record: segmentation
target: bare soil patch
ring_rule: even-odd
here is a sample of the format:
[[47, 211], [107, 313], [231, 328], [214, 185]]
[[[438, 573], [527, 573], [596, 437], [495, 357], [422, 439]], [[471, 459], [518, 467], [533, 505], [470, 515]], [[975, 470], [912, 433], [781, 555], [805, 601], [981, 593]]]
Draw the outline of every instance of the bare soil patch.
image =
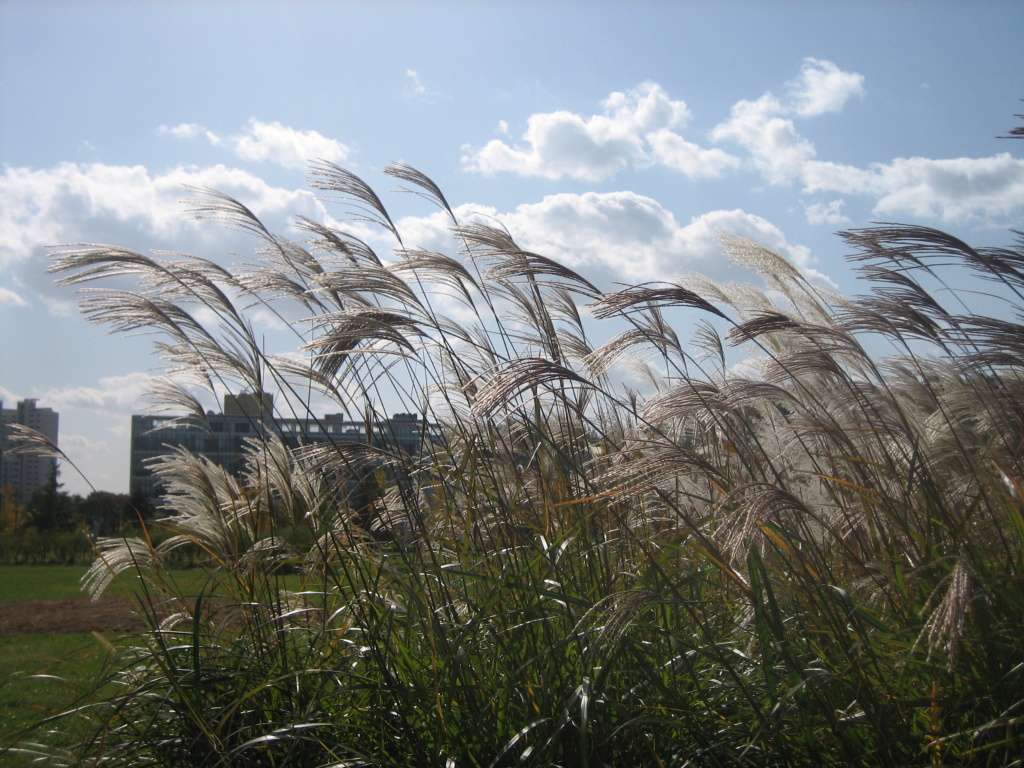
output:
[[103, 597], [96, 601], [84, 597], [79, 598], [0, 603], [0, 635], [47, 633], [76, 633], [94, 631], [130, 631], [142, 629], [145, 625], [135, 611], [130, 600], [122, 597]]

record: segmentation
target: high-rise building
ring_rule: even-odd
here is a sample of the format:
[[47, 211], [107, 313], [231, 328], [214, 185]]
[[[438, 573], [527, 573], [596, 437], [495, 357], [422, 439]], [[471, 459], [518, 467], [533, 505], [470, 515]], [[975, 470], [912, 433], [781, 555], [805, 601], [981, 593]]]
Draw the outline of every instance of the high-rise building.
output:
[[288, 447], [337, 442], [367, 442], [417, 456], [428, 428], [416, 414], [398, 413], [387, 419], [371, 423], [346, 419], [343, 414], [329, 414], [319, 418], [298, 419], [273, 417], [273, 397], [270, 393], [244, 394], [224, 396], [223, 413], [208, 412], [202, 419], [133, 414], [131, 427], [130, 491], [154, 498], [160, 494], [158, 479], [151, 471], [151, 462], [178, 447], [206, 458], [236, 474], [243, 468], [245, 440], [275, 433]]
[[[59, 414], [51, 409], [38, 407], [36, 399], [26, 399], [17, 403], [15, 408], [5, 409], [0, 401], [0, 486], [10, 488], [11, 497], [22, 503], [26, 503], [34, 491], [47, 485], [53, 478], [57, 468], [56, 459], [31, 453], [14, 452], [10, 450], [14, 447], [10, 437], [9, 425], [18, 424], [29, 427], [43, 435], [55, 445], [58, 443], [58, 430]], [[2, 493], [0, 499], [7, 495]]]

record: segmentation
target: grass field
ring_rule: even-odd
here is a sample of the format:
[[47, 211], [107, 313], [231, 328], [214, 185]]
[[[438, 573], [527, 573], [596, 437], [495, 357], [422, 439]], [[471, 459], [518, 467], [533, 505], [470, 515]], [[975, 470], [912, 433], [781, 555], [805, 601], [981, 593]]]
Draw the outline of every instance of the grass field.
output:
[[[71, 706], [90, 689], [112, 659], [110, 643], [118, 642], [115, 636], [100, 636], [93, 633], [55, 633], [0, 636], [0, 747], [5, 746], [25, 728]], [[39, 600], [90, 599], [81, 589], [80, 580], [87, 570], [87, 566], [33, 565], [6, 565], [0, 565], [0, 603], [25, 602]], [[58, 746], [73, 739], [68, 720], [62, 720], [58, 732], [38, 732], [29, 738]], [[106, 592], [112, 596], [128, 596], [138, 591], [138, 576], [120, 575]], [[205, 576], [201, 570], [180, 570], [170, 574], [185, 591], [200, 587]], [[0, 768], [10, 768], [25, 765], [28, 758], [23, 754], [0, 754]]]
[[[89, 632], [0, 636], [0, 732], [4, 746], [23, 729], [73, 704], [100, 677], [111, 651], [100, 638]], [[73, 598], [88, 599], [78, 583], [86, 571], [86, 566], [2, 565], [0, 569], [0, 603]], [[65, 721], [61, 725], [62, 733], [37, 733], [31, 739], [43, 737], [50, 745], [59, 745], [72, 738]], [[21, 754], [0, 754], [0, 768], [26, 765], [27, 757]], [[116, 594], [129, 594], [131, 580], [122, 580], [112, 587]]]
[[[114, 634], [78, 633], [0, 635], [0, 749], [24, 729], [51, 715], [68, 708], [89, 691], [113, 659], [112, 648], [119, 640]], [[90, 600], [79, 584], [87, 566], [35, 565], [0, 565], [0, 603], [17, 603], [41, 600], [77, 599]], [[206, 576], [202, 569], [168, 571], [166, 576], [175, 582], [179, 594], [195, 593], [202, 589]], [[68, 743], [75, 737], [71, 720], [61, 720], [58, 732], [39, 731], [31, 736], [29, 740], [44, 740], [50, 747]], [[104, 593], [109, 596], [129, 596], [138, 592], [140, 581], [136, 575], [120, 574]], [[25, 765], [28, 759], [25, 754], [0, 754], [0, 768], [13, 768]]]
[[[0, 565], [0, 602], [18, 602], [36, 600], [76, 598], [87, 598], [80, 585], [80, 580], [87, 570], [87, 566], [35, 565]], [[125, 580], [120, 583], [112, 586], [113, 594], [127, 594], [129, 590], [129, 582]]]
[[[25, 728], [51, 715], [70, 707], [88, 691], [103, 672], [105, 665], [110, 659], [110, 650], [100, 638], [90, 633], [67, 634], [24, 635], [0, 637], [0, 734], [4, 734], [0, 745], [5, 746]], [[75, 737], [73, 721], [63, 720], [57, 732], [39, 731], [29, 737], [31, 741], [45, 740], [48, 745], [57, 746], [70, 742]], [[0, 768], [13, 768], [29, 763], [26, 754], [0, 754]]]
[[[73, 598], [89, 599], [87, 594], [82, 590], [80, 580], [87, 570], [87, 566], [41, 565], [5, 565], [0, 565], [0, 602], [19, 602], [35, 600], [51, 600]], [[111, 596], [128, 596], [138, 591], [139, 577], [129, 574], [121, 574], [104, 593]], [[187, 589], [201, 587], [206, 575], [201, 569], [190, 570], [172, 570], [167, 573], [178, 584]]]

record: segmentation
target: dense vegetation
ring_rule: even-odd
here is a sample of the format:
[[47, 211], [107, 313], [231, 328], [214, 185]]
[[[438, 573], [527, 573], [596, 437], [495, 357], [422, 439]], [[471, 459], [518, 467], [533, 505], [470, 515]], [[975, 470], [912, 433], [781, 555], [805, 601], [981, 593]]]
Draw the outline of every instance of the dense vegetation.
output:
[[[374, 422], [390, 410], [416, 411], [441, 430], [416, 457], [357, 442], [289, 449], [271, 434], [254, 442], [242, 477], [180, 451], [155, 467], [169, 488], [161, 544], [145, 536], [104, 538], [88, 586], [99, 593], [113, 572], [136, 568], [145, 576], [151, 629], [126, 651], [116, 693], [74, 714], [94, 723], [93, 735], [52, 764], [199, 766], [626, 766], [1012, 765], [1024, 754], [1024, 314], [1024, 242], [979, 250], [932, 228], [889, 225], [842, 234], [865, 281], [865, 295], [849, 299], [825, 293], [779, 256], [749, 241], [722, 240], [728, 256], [761, 274], [765, 285], [718, 285], [700, 277], [603, 293], [579, 273], [517, 246], [511, 234], [490, 224], [458, 221], [435, 184], [406, 165], [386, 171], [450, 215], [454, 256], [398, 245], [388, 261], [348, 234], [305, 219], [303, 243], [270, 233], [240, 202], [204, 189], [192, 211], [260, 238], [258, 258], [233, 270], [194, 256], [152, 257], [108, 246], [59, 253], [53, 266], [68, 286], [135, 275], [136, 289], [101, 288], [82, 294], [85, 315], [123, 332], [158, 332], [160, 349], [177, 370], [159, 392], [168, 404], [202, 418], [195, 392], [277, 391], [282, 412], [315, 420], [315, 401]], [[320, 162], [311, 172], [311, 186], [344, 199], [363, 221], [400, 235], [375, 192], [344, 169]], [[303, 354], [269, 358], [246, 317], [269, 308], [291, 322]], [[208, 577], [202, 590], [185, 592], [163, 578], [166, 557], [185, 544], [203, 550]], [[961, 286], [967, 274], [991, 286], [978, 312]], [[299, 570], [303, 587], [284, 590], [283, 573]]]
[[55, 474], [46, 486], [36, 490], [25, 503], [19, 503], [12, 493], [13, 487], [7, 485], [0, 509], [0, 564], [66, 564], [91, 562], [95, 556], [95, 551], [90, 536], [109, 536], [127, 532], [138, 533], [139, 529], [154, 517], [155, 510], [150, 500], [141, 495], [127, 495], [95, 490], [85, 497], [65, 491]]

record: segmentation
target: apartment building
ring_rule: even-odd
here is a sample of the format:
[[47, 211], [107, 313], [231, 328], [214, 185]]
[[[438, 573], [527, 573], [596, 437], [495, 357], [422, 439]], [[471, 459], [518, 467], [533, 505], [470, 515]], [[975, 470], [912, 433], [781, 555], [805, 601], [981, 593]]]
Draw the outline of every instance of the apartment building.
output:
[[367, 442], [417, 456], [430, 429], [416, 414], [398, 413], [387, 419], [370, 423], [368, 436], [367, 422], [347, 419], [341, 414], [328, 414], [319, 418], [298, 419], [274, 417], [273, 412], [273, 396], [267, 392], [224, 396], [222, 413], [209, 412], [201, 419], [133, 414], [131, 427], [130, 490], [155, 499], [161, 492], [150, 466], [153, 460], [168, 454], [173, 447], [181, 447], [197, 455], [201, 455], [236, 474], [243, 466], [245, 440], [276, 433], [288, 447], [335, 442]]
[[17, 403], [15, 408], [4, 408], [0, 401], [0, 487], [9, 487], [10, 497], [24, 504], [37, 489], [44, 487], [52, 480], [57, 467], [56, 459], [33, 454], [11, 452], [13, 445], [10, 439], [10, 425], [19, 424], [29, 427], [44, 435], [54, 444], [58, 443], [59, 414], [51, 409], [37, 407], [37, 399], [26, 399]]

